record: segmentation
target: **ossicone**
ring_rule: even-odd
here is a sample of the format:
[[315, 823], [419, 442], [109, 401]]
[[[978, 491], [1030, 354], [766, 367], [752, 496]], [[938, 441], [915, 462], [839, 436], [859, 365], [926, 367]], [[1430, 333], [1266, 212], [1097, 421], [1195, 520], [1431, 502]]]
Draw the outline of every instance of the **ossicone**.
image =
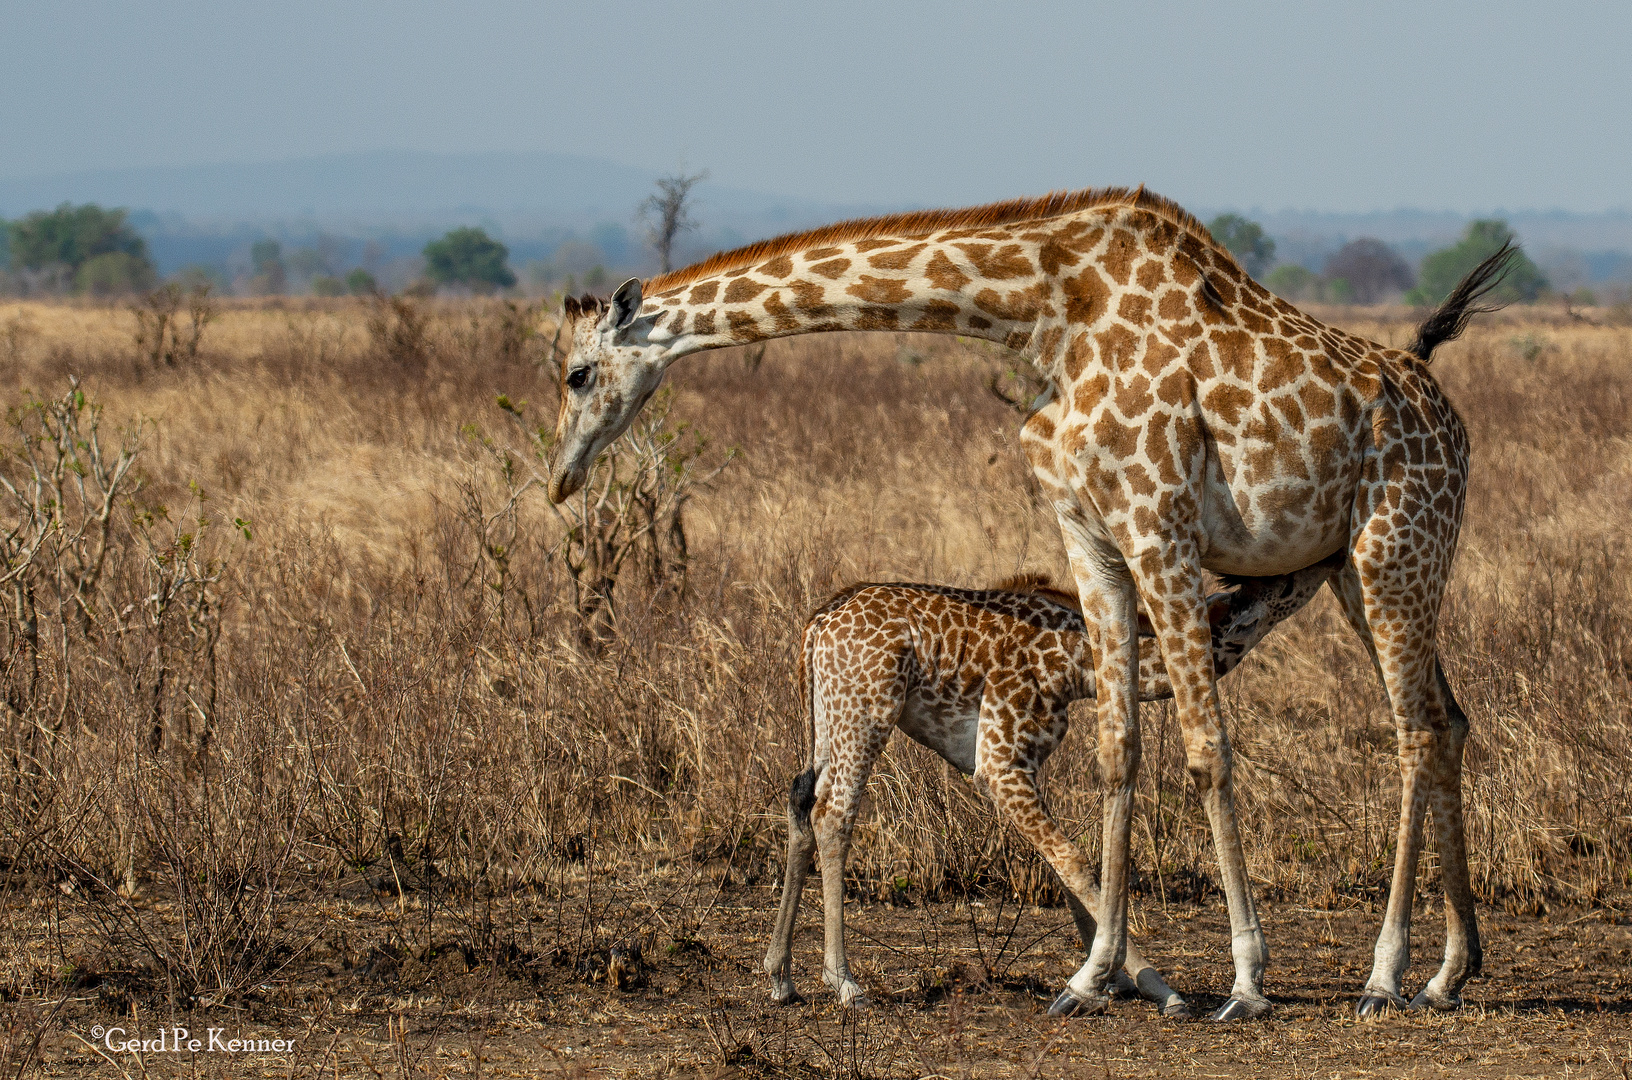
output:
[[568, 296], [563, 299], [563, 316], [568, 320], [575, 320], [582, 317], [598, 317], [608, 309], [608, 302], [591, 294], [586, 293], [578, 297]]

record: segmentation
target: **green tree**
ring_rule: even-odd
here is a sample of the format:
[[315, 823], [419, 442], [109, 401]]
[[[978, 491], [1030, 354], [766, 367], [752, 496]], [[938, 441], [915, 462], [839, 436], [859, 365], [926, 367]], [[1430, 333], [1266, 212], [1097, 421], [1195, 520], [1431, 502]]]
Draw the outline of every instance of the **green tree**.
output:
[[363, 267], [356, 267], [344, 278], [346, 287], [353, 296], [365, 296], [370, 295], [378, 291], [378, 284], [373, 274]]
[[59, 272], [64, 283], [72, 282], [77, 289], [110, 292], [146, 288], [157, 278], [143, 238], [127, 223], [125, 209], [106, 210], [95, 204], [74, 205], [65, 202], [52, 211], [36, 211], [7, 226], [10, 265], [15, 269]]
[[1299, 263], [1285, 263], [1274, 268], [1263, 283], [1274, 293], [1285, 299], [1294, 301], [1314, 299], [1318, 299], [1320, 291], [1320, 278], [1313, 272]]
[[[1425, 257], [1419, 270], [1417, 287], [1408, 292], [1405, 298], [1408, 303], [1423, 305], [1437, 304], [1444, 299], [1468, 272], [1507, 243], [1515, 241], [1515, 236], [1506, 222], [1499, 219], [1484, 219], [1471, 222], [1462, 238], [1456, 245], [1432, 253]], [[1545, 275], [1521, 250], [1501, 284], [1489, 293], [1489, 298], [1498, 302], [1534, 301], [1548, 285]]]
[[127, 294], [147, 290], [153, 287], [157, 280], [157, 275], [150, 261], [123, 251], [100, 254], [88, 259], [80, 266], [73, 279], [75, 291], [101, 297]]
[[427, 244], [423, 250], [427, 278], [439, 285], [464, 285], [478, 292], [487, 292], [497, 288], [507, 288], [516, 284], [516, 277], [506, 264], [509, 255], [506, 246], [488, 236], [482, 228], [466, 228], [453, 229], [440, 239]]
[[1274, 263], [1275, 243], [1265, 234], [1261, 225], [1237, 214], [1227, 213], [1215, 218], [1208, 227], [1214, 238], [1231, 252], [1249, 274], [1256, 278], [1269, 269]]

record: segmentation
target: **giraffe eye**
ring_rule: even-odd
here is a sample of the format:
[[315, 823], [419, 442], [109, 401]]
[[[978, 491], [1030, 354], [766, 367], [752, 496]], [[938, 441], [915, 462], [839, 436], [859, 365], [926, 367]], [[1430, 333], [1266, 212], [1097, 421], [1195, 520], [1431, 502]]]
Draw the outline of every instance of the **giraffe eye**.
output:
[[581, 367], [572, 371], [568, 374], [566, 382], [569, 387], [573, 389], [581, 389], [587, 384], [589, 376], [589, 369], [586, 367]]

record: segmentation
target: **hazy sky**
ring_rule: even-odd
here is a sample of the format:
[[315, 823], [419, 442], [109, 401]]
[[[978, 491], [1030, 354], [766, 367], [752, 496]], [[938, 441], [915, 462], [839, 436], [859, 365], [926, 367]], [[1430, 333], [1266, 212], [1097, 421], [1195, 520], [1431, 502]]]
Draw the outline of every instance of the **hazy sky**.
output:
[[295, 0], [0, 3], [0, 176], [168, 164], [271, 160], [353, 150], [560, 150], [650, 167], [707, 166], [721, 183], [841, 202], [952, 204], [1083, 185], [1142, 183], [1191, 205], [1342, 210], [1548, 208], [1588, 211], [1632, 205], [1632, 3], [1595, 3], [1031, 3], [593, 3]]

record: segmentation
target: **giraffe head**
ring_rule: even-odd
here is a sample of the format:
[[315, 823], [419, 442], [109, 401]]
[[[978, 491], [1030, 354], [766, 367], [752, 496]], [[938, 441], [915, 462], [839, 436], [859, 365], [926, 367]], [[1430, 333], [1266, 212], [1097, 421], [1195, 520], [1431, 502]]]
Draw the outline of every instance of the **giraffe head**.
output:
[[644, 331], [651, 323], [639, 317], [642, 300], [641, 282], [632, 278], [622, 284], [608, 302], [589, 296], [566, 299], [562, 318], [570, 337], [570, 345], [560, 363], [560, 408], [556, 433], [556, 450], [550, 473], [549, 498], [557, 504], [581, 489], [597, 456], [625, 431], [661, 382], [669, 357], [664, 346], [647, 342]]

